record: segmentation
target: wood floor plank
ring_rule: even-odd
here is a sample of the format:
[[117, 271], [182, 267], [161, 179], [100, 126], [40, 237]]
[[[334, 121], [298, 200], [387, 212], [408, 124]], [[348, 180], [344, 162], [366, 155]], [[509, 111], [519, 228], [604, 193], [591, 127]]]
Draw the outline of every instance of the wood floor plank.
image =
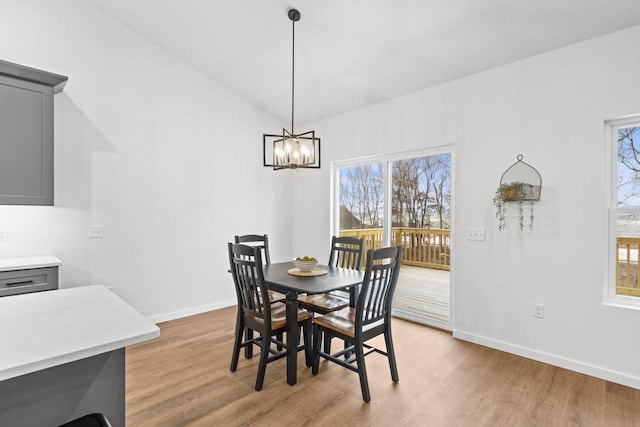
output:
[[[640, 390], [634, 389], [452, 338], [450, 333], [394, 318], [392, 323], [400, 378], [399, 384], [392, 383], [386, 358], [374, 353], [366, 359], [372, 398], [370, 405], [362, 401], [357, 374], [325, 361], [321, 363], [319, 374], [314, 377], [304, 364], [303, 353], [299, 354], [298, 384], [290, 387], [286, 382], [286, 361], [282, 359], [268, 365], [263, 391], [254, 391], [258, 357], [248, 360], [241, 356], [237, 371], [229, 372], [236, 308], [230, 307], [160, 324], [161, 334], [156, 340], [129, 347], [126, 352], [126, 410], [127, 426], [237, 426], [334, 425], [373, 426], [640, 426]], [[383, 340], [375, 339], [377, 344], [384, 348]]]

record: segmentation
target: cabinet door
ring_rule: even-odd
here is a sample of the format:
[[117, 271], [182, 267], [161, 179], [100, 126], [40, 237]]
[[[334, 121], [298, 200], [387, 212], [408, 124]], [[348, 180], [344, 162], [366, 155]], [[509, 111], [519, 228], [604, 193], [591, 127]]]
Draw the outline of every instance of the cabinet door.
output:
[[51, 87], [0, 75], [0, 204], [43, 205], [53, 205], [53, 88]]

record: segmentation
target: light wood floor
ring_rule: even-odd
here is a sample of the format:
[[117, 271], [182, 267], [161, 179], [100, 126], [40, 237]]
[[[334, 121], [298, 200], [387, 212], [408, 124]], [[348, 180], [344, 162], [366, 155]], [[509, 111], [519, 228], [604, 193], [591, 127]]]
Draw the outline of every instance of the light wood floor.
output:
[[257, 357], [248, 360], [241, 357], [238, 370], [233, 374], [229, 370], [235, 315], [235, 306], [199, 315], [160, 324], [161, 336], [155, 340], [130, 347], [126, 352], [126, 398], [127, 426], [300, 426], [304, 425], [399, 426], [640, 426], [640, 391], [516, 356], [454, 339], [450, 333], [398, 319], [392, 320], [400, 378], [398, 385], [391, 382], [386, 358], [376, 354], [366, 357], [372, 398], [371, 404], [363, 404], [357, 375], [337, 365], [323, 362], [316, 378], [305, 368], [301, 352], [299, 360], [298, 385], [286, 385], [284, 359], [268, 364], [263, 391], [257, 392], [253, 389], [257, 370]]

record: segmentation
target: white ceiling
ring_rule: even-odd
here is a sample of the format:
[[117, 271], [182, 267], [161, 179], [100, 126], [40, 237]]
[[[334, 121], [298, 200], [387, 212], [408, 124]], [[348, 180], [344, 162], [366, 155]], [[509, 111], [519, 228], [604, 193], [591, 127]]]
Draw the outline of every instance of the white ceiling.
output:
[[91, 4], [279, 119], [289, 129], [291, 117], [291, 24], [286, 11], [293, 6], [301, 12], [302, 18], [296, 25], [296, 124], [308, 122], [412, 92], [617, 30], [640, 24], [640, 0], [631, 0], [86, 0]]

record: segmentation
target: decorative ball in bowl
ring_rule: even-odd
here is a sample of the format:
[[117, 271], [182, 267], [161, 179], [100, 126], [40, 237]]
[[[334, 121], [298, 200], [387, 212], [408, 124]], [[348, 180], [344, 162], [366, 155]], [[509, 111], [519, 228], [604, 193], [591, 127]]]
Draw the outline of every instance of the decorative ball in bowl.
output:
[[298, 257], [293, 260], [294, 265], [302, 272], [311, 272], [318, 263], [317, 259], [313, 257], [303, 256], [305, 257]]

